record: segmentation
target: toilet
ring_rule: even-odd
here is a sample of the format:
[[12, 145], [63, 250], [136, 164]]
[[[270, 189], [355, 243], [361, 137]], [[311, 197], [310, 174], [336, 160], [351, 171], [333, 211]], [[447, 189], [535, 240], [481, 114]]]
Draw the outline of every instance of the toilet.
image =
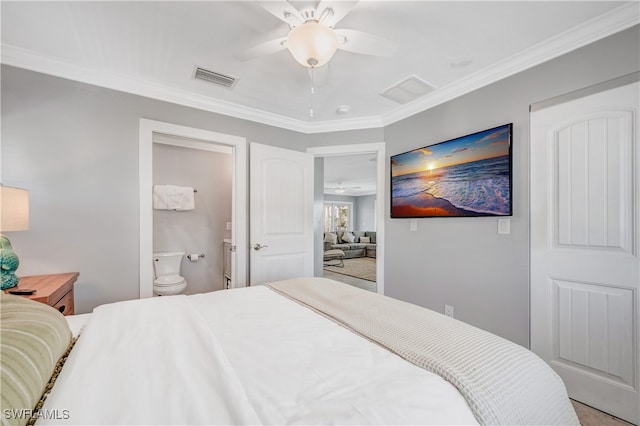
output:
[[153, 287], [154, 295], [163, 296], [174, 295], [179, 294], [184, 291], [187, 286], [186, 279], [180, 275], [181, 263], [183, 257], [185, 253], [175, 251], [173, 252], [154, 252], [154, 267], [155, 279], [153, 283]]

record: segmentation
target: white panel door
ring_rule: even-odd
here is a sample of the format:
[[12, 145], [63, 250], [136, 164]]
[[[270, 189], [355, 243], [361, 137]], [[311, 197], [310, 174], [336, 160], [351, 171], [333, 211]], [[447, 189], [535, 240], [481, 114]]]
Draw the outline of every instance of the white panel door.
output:
[[250, 149], [250, 284], [256, 285], [294, 277], [313, 276], [313, 186], [314, 170], [313, 157], [306, 153], [252, 143]]
[[572, 398], [636, 424], [640, 421], [639, 318], [638, 314], [640, 267], [638, 252], [639, 228], [639, 172], [638, 115], [640, 87], [635, 83], [532, 112], [531, 119], [531, 349], [546, 360], [563, 379]]

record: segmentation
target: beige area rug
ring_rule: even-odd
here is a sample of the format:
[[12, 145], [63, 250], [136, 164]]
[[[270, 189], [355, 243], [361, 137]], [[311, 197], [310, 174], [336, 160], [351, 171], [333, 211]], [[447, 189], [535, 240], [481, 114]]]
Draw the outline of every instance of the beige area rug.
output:
[[365, 257], [360, 258], [344, 259], [344, 267], [334, 266], [324, 266], [324, 269], [340, 274], [354, 277], [370, 281], [376, 282], [376, 259]]

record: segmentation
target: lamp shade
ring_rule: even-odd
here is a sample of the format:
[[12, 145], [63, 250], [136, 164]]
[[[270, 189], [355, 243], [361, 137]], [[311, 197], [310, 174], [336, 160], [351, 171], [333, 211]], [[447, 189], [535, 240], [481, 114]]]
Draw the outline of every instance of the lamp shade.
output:
[[29, 227], [29, 195], [28, 190], [3, 186], [0, 186], [0, 232], [11, 231], [16, 231], [27, 230]]
[[312, 68], [324, 65], [332, 58], [337, 49], [337, 39], [334, 31], [330, 28], [316, 21], [308, 21], [292, 29], [289, 33], [287, 41], [287, 47], [297, 62], [304, 66]]

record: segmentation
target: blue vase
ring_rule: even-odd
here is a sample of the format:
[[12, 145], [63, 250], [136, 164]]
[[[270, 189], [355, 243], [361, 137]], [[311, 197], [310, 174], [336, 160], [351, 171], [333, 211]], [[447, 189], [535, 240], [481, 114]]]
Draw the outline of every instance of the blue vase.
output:
[[13, 250], [10, 241], [4, 235], [0, 235], [0, 262], [1, 284], [1, 289], [4, 290], [14, 287], [18, 284], [19, 278], [14, 274], [19, 265], [19, 258]]

